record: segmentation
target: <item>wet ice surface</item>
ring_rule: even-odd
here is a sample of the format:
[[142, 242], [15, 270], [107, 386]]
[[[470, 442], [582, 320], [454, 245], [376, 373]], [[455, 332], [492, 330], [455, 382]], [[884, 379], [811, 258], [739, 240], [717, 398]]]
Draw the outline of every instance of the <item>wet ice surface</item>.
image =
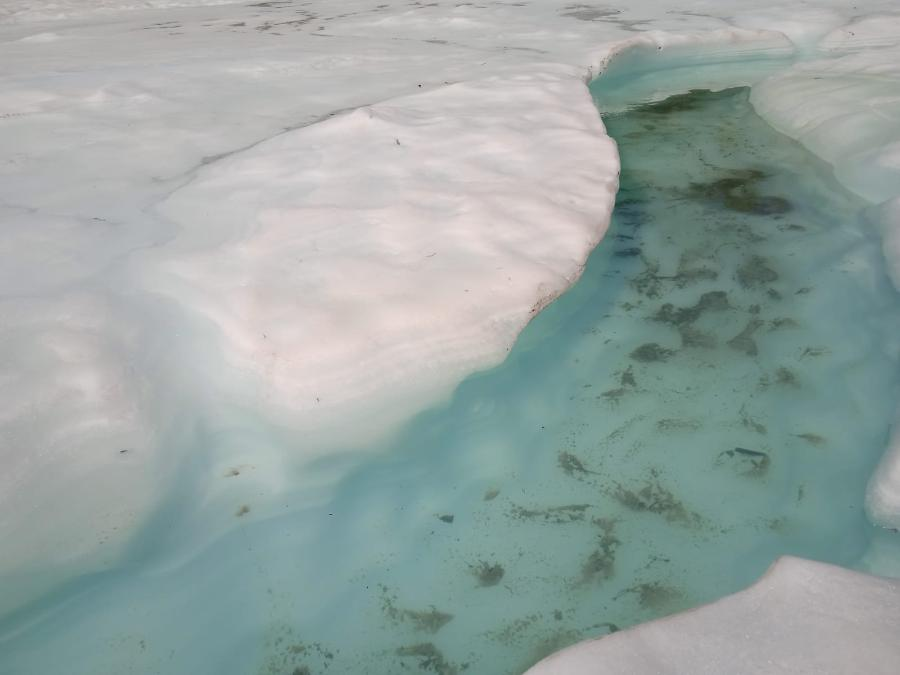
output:
[[896, 399], [898, 314], [895, 294], [884, 274], [877, 235], [862, 218], [862, 203], [837, 185], [823, 164], [764, 124], [750, 109], [747, 89], [680, 96], [604, 119], [619, 144], [624, 169], [614, 222], [578, 284], [531, 322], [503, 366], [465, 381], [447, 407], [423, 414], [342, 483], [334, 499], [323, 508], [252, 522], [252, 499], [233, 513], [242, 525], [185, 565], [172, 564], [166, 546], [191, 535], [191, 525], [165, 513], [137, 547], [150, 553], [113, 572], [82, 580], [1, 626], [0, 670], [5, 672], [230, 673], [516, 673], [560, 647], [720, 597], [753, 582], [779, 554], [787, 553], [854, 566], [875, 536], [861, 509], [866, 481], [883, 448]]

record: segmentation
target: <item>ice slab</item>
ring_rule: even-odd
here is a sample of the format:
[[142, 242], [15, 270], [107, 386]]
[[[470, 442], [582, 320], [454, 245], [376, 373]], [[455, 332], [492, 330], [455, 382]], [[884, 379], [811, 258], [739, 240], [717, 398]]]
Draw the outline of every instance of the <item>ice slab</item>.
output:
[[281, 136], [204, 169], [160, 206], [161, 213], [178, 228], [178, 236], [150, 253], [143, 273], [148, 290], [171, 297], [193, 316], [206, 317], [216, 328], [217, 345], [234, 375], [221, 382], [221, 391], [293, 428], [335, 439], [346, 436], [348, 416], [373, 420], [362, 427], [368, 439], [408, 414], [410, 399], [439, 400], [466, 374], [500, 362], [525, 324], [578, 277], [586, 258], [606, 230], [618, 182], [618, 157], [577, 71], [452, 85], [437, 91], [371, 106]]
[[900, 631], [900, 581], [871, 576], [825, 564], [784, 556], [757, 582], [748, 589], [702, 607], [622, 631], [597, 640], [584, 642], [552, 655], [526, 672], [530, 675], [583, 675], [625, 673], [632, 675], [679, 673], [711, 674], [731, 673], [835, 674], [852, 673], [891, 674], [897, 671], [896, 637]]

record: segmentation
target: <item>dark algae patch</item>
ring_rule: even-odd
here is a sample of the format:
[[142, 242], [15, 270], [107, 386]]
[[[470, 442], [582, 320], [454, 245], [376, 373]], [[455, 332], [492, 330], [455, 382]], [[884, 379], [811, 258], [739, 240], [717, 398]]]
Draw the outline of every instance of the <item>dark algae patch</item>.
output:
[[481, 561], [476, 564], [470, 566], [471, 572], [476, 579], [479, 587], [489, 587], [497, 585], [504, 578], [505, 570], [502, 565], [485, 561]]
[[572, 477], [584, 476], [595, 473], [587, 469], [579, 458], [570, 452], [563, 451], [558, 454], [558, 464], [565, 474]]
[[702, 520], [699, 515], [689, 510], [674, 493], [662, 485], [659, 478], [659, 471], [651, 468], [648, 478], [638, 487], [626, 487], [622, 485], [617, 485], [612, 494], [621, 505], [632, 511], [653, 513], [662, 516], [666, 521], [682, 525], [696, 525]]
[[665, 361], [670, 357], [675, 354], [674, 350], [665, 348], [656, 343], [646, 343], [633, 350], [629, 355], [633, 360], [644, 363], [651, 363]]
[[753, 288], [762, 287], [772, 283], [779, 279], [778, 273], [771, 267], [767, 258], [759, 255], [755, 255], [747, 259], [738, 269], [736, 275], [738, 281], [743, 288]]
[[460, 668], [446, 659], [442, 652], [432, 643], [426, 642], [397, 648], [396, 654], [403, 659], [408, 659], [414, 662], [419, 670], [423, 672], [433, 673], [437, 675], [458, 675]]
[[683, 598], [683, 593], [676, 588], [658, 581], [651, 581], [637, 584], [625, 590], [623, 594], [630, 594], [637, 599], [638, 604], [642, 609], [647, 610], [660, 611], [665, 610], [673, 604]]
[[381, 609], [386, 618], [395, 626], [406, 624], [418, 631], [432, 634], [436, 633], [445, 625], [453, 619], [453, 615], [439, 610], [433, 606], [423, 610], [416, 610], [398, 607], [398, 599], [396, 594], [390, 592], [386, 586], [380, 584], [379, 588], [381, 595]]
[[615, 534], [615, 521], [608, 519], [596, 519], [592, 522], [600, 531], [597, 540], [597, 548], [591, 552], [582, 567], [580, 582], [586, 584], [598, 581], [604, 581], [610, 579], [615, 572], [616, 553], [621, 543]]
[[692, 183], [687, 193], [690, 198], [700, 201], [717, 205], [725, 209], [745, 214], [761, 216], [770, 216], [788, 213], [792, 208], [791, 203], [784, 197], [762, 193], [762, 183], [770, 176], [767, 172], [757, 169], [751, 168], [727, 171], [723, 176], [705, 183]]
[[509, 515], [516, 519], [521, 520], [540, 521], [552, 524], [562, 524], [581, 521], [585, 520], [586, 511], [591, 508], [591, 504], [572, 504], [538, 509], [528, 509], [514, 504]]
[[768, 453], [761, 451], [740, 447], [736, 447], [732, 449], [723, 451], [717, 459], [717, 463], [721, 464], [726, 462], [736, 470], [743, 475], [753, 477], [762, 477], [768, 472], [770, 465], [770, 458]]

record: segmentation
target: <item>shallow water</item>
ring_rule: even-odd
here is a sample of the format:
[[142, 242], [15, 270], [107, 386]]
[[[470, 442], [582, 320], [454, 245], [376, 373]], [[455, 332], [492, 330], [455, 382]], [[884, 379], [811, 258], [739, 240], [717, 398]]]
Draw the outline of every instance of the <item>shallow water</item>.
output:
[[[531, 322], [504, 365], [463, 382], [448, 406], [420, 415], [377, 456], [357, 468], [327, 505], [241, 526], [185, 564], [166, 564], [166, 551], [145, 540], [154, 557], [90, 579], [0, 624], [0, 671], [7, 673], [198, 673], [296, 675], [327, 673], [519, 673], [543, 655], [587, 636], [599, 635], [722, 596], [752, 583], [778, 555], [787, 553], [854, 566], [876, 536], [862, 509], [866, 481], [883, 448], [897, 397], [900, 304], [883, 271], [877, 235], [862, 217], [863, 204], [836, 185], [827, 167], [761, 121], [748, 104], [748, 89], [699, 92], [604, 118], [620, 148], [624, 169], [613, 225], [576, 286]], [[192, 536], [173, 519], [165, 525], [173, 538]]]

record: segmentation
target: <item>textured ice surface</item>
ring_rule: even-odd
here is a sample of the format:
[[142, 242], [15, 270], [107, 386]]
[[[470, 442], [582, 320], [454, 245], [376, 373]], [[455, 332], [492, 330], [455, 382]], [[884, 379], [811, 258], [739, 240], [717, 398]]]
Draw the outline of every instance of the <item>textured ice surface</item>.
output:
[[787, 674], [866, 673], [889, 675], [896, 672], [896, 637], [900, 628], [900, 582], [856, 573], [825, 564], [786, 557], [775, 563], [769, 571], [749, 589], [687, 613], [636, 627], [601, 640], [585, 643], [555, 654], [528, 671], [529, 675], [585, 675], [599, 673], [638, 675], [676, 673], [783, 673]]

